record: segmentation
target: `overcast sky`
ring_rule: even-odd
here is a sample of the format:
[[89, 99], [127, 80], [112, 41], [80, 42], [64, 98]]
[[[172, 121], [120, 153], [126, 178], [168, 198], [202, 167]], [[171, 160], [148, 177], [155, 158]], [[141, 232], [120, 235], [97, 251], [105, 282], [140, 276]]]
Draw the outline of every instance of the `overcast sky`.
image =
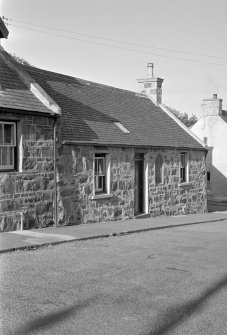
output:
[[[130, 90], [137, 91], [138, 87], [136, 79], [146, 77], [146, 64], [152, 61], [155, 65], [155, 75], [164, 79], [163, 88], [163, 102], [181, 111], [200, 116], [202, 99], [212, 97], [213, 93], [217, 93], [219, 97], [223, 99], [223, 105], [227, 111], [227, 1], [223, 0], [64, 0], [0, 0], [0, 16], [4, 16], [10, 19], [8, 28], [10, 33], [8, 39], [3, 41], [2, 46], [8, 51], [24, 58], [32, 64], [38, 67], [105, 84]], [[111, 40], [121, 41], [125, 43], [115, 42]]]

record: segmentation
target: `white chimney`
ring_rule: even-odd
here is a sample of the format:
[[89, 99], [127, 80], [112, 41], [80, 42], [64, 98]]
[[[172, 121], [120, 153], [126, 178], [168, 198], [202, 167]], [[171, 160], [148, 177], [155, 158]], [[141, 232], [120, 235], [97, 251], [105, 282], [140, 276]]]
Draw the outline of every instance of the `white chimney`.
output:
[[139, 92], [145, 94], [146, 94], [152, 98], [155, 102], [158, 105], [162, 103], [162, 87], [163, 79], [156, 77], [154, 77], [154, 64], [152, 63], [148, 63], [147, 66], [147, 78], [139, 79], [137, 79], [137, 81], [140, 85], [139, 88]]
[[203, 115], [211, 116], [212, 115], [222, 115], [222, 99], [219, 99], [217, 96], [217, 94], [213, 94], [213, 98], [207, 99], [203, 99], [202, 107], [203, 111]]

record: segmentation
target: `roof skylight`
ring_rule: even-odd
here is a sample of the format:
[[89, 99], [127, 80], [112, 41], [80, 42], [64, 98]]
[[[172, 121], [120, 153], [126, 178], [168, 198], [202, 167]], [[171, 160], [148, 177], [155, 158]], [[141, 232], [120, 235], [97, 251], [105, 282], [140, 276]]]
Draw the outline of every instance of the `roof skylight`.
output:
[[119, 122], [114, 122], [114, 123], [122, 132], [126, 134], [130, 133], [130, 131]]

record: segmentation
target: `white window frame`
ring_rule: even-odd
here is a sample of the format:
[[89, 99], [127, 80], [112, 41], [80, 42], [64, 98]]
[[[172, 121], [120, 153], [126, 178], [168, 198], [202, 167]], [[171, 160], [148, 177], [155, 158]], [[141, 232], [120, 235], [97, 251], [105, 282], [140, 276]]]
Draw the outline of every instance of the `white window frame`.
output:
[[[94, 169], [93, 167], [94, 175], [94, 184], [93, 199], [110, 197], [113, 195], [111, 194], [110, 193], [110, 156], [108, 152], [95, 152], [94, 163]], [[104, 173], [102, 174], [97, 174], [95, 170], [96, 164], [96, 160], [98, 160], [100, 159], [104, 161], [103, 165], [105, 169], [104, 171], [100, 171]], [[96, 187], [98, 177], [102, 177], [100, 176], [105, 176], [105, 183], [102, 188], [101, 186], [100, 188]]]
[[[104, 154], [96, 154], [95, 157], [95, 169], [94, 173], [95, 181], [95, 194], [101, 193], [105, 193], [106, 191], [106, 155]], [[98, 171], [96, 170], [96, 166], [99, 166], [102, 165], [103, 169], [102, 171]], [[99, 185], [99, 181], [101, 181], [101, 187], [97, 186]]]
[[[2, 137], [3, 143], [1, 144], [0, 145], [0, 171], [10, 171], [15, 170], [15, 149], [17, 145], [16, 132], [16, 122], [4, 121], [0, 121], [0, 124], [2, 128]], [[8, 148], [10, 151], [10, 148], [13, 148], [12, 160], [12, 164], [4, 165], [2, 165], [2, 148]], [[13, 143], [7, 144], [8, 143], [4, 143], [4, 126], [6, 124], [8, 124], [13, 126]]]
[[[179, 174], [180, 180], [180, 184], [189, 183], [189, 153], [187, 152], [180, 152], [180, 170]], [[182, 176], [182, 171], [184, 171], [184, 178], [180, 177]], [[182, 157], [184, 157], [183, 161], [184, 165], [182, 167]]]

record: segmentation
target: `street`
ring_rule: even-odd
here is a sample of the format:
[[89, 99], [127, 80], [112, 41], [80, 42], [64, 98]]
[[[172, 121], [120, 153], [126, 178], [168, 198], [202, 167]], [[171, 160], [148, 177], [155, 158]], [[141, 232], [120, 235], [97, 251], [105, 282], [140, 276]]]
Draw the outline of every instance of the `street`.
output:
[[20, 251], [0, 255], [0, 271], [1, 277], [0, 296], [1, 335], [50, 334], [119, 335], [157, 335], [166, 334], [209, 335], [226, 334], [227, 320], [227, 221], [222, 221], [148, 232], [123, 236], [69, 243], [47, 247], [31, 251]]

